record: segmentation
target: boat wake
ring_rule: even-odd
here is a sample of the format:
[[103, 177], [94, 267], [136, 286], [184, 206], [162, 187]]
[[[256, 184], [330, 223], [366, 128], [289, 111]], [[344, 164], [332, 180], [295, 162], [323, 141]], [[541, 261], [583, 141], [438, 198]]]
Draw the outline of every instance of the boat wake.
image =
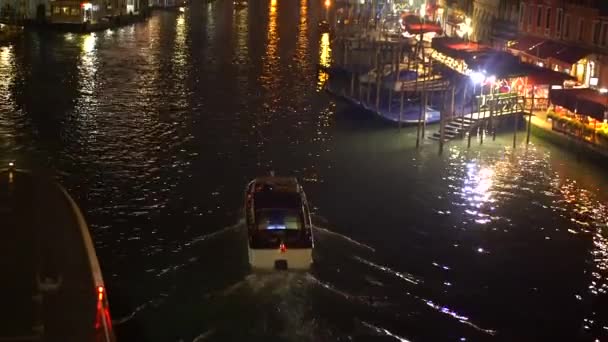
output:
[[211, 329], [202, 333], [193, 339], [192, 342], [200, 342], [207, 339], [215, 333], [215, 329]]
[[244, 227], [244, 220], [242, 219], [234, 225], [226, 227], [214, 232], [198, 236], [183, 244], [186, 248], [194, 245], [217, 237], [223, 235], [227, 233], [236, 231], [239, 229]]
[[162, 304], [166, 299], [166, 295], [149, 300], [138, 306], [129, 314], [121, 318], [112, 320], [112, 325], [117, 326], [123, 324], [131, 320], [138, 314], [145, 309], [149, 307], [156, 307]]
[[314, 226], [313, 229], [319, 232], [339, 237], [353, 244], [373, 252], [377, 251], [372, 247], [364, 243], [355, 240], [349, 237], [339, 233], [318, 226]]
[[371, 267], [389, 274], [406, 281], [412, 284], [417, 285], [423, 282], [420, 278], [408, 273], [404, 273], [400, 272], [394, 270], [389, 267], [380, 265], [372, 262], [368, 260], [355, 255], [353, 258], [358, 261], [362, 263]]
[[388, 336], [392, 337], [401, 342], [410, 342], [410, 340], [395, 334], [384, 328], [379, 327], [367, 322], [361, 320], [361, 324], [366, 327], [370, 329], [376, 333], [381, 335]]

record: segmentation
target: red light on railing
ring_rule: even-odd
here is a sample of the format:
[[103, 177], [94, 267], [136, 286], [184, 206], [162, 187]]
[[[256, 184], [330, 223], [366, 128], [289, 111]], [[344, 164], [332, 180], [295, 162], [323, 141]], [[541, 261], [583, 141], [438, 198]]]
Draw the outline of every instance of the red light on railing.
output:
[[284, 243], [281, 243], [279, 247], [280, 252], [282, 253], [286, 252], [287, 249]]

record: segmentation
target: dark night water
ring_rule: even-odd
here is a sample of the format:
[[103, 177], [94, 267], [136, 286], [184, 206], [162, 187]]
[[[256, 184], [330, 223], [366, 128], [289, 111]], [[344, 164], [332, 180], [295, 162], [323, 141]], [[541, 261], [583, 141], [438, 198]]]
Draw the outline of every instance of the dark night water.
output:
[[[450, 341], [487, 341], [591, 340], [608, 335], [607, 266], [608, 251], [602, 225], [608, 221], [606, 172], [534, 138], [528, 151], [521, 144], [513, 152], [509, 133], [469, 150], [457, 140], [439, 157], [436, 145], [428, 141], [419, 153], [414, 148], [415, 130], [398, 130], [339, 105], [319, 89], [326, 76], [317, 74], [315, 65], [331, 57], [332, 51], [317, 31], [317, 19], [323, 15], [320, 3], [294, 0], [255, 1], [246, 9], [234, 11], [229, 1], [193, 5], [187, 13], [156, 13], [147, 23], [89, 35], [29, 33], [12, 47], [0, 47], [0, 164], [15, 159], [22, 166], [54, 173], [80, 203], [92, 228], [109, 293], [120, 341], [284, 340], [309, 341], [367, 340]], [[270, 170], [300, 177], [316, 212], [318, 260], [312, 273], [249, 274], [243, 238], [238, 221], [245, 182]]]

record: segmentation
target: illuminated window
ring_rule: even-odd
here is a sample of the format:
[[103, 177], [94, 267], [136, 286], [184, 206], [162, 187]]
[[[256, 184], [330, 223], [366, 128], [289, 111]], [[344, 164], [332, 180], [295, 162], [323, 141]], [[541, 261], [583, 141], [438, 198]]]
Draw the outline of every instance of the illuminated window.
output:
[[52, 13], [55, 14], [60, 14], [61, 10], [61, 8], [57, 6], [53, 6], [53, 10]]
[[61, 14], [64, 15], [69, 15], [70, 11], [70, 8], [68, 7], [62, 7], [61, 10]]
[[79, 16], [80, 14], [80, 10], [77, 8], [72, 8], [71, 11], [71, 15], [74, 16]]

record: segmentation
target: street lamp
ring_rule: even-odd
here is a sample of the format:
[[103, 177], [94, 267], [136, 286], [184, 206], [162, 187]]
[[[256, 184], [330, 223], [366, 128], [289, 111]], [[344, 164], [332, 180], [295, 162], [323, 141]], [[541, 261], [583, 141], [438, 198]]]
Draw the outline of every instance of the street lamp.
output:
[[483, 83], [486, 78], [484, 74], [482, 72], [474, 71], [469, 75], [474, 85], [481, 84]]

